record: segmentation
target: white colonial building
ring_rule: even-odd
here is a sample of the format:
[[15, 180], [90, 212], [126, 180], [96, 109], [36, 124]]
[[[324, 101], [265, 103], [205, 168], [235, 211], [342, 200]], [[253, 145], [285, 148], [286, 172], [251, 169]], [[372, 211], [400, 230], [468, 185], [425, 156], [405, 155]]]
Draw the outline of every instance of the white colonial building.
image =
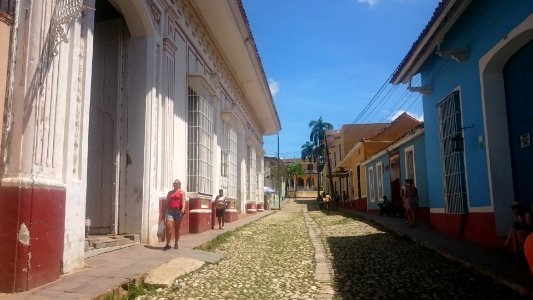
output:
[[9, 53], [7, 66], [3, 118], [0, 169], [0, 292], [24, 291], [57, 279], [61, 273], [69, 273], [83, 265], [86, 217], [91, 219], [91, 234], [138, 234], [142, 243], [157, 244], [156, 231], [162, 203], [174, 179], [180, 179], [189, 196], [189, 215], [206, 213], [210, 201], [221, 187], [235, 205], [235, 212], [254, 212], [263, 201], [264, 155], [263, 136], [277, 133], [281, 126], [241, 0], [0, 0], [0, 7], [7, 13], [9, 30], [1, 30], [0, 35], [9, 32]]

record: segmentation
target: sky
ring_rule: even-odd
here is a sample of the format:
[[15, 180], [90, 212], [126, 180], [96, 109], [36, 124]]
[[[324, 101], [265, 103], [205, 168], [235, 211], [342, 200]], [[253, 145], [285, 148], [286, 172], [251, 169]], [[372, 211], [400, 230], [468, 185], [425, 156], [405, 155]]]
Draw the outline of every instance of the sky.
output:
[[[309, 139], [310, 132], [309, 121], [321, 118], [338, 130], [344, 124], [360, 123], [389, 122], [404, 111], [423, 121], [422, 103], [420, 95], [406, 91], [406, 85], [395, 86], [386, 83], [429, 21], [439, 1], [434, 0], [242, 0], [269, 84], [283, 129], [279, 133], [279, 155], [283, 158], [301, 158], [301, 148]], [[264, 148], [267, 156], [278, 156], [277, 136], [264, 136]], [[412, 85], [416, 86], [419, 81], [415, 78]]]

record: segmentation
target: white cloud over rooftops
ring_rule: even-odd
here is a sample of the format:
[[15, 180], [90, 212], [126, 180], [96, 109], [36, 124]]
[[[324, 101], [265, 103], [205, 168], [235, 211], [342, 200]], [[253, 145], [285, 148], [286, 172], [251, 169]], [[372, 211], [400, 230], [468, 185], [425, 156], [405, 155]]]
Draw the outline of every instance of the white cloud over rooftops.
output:
[[416, 119], [421, 122], [425, 121], [424, 120], [424, 116], [423, 113], [419, 114], [417, 114], [412, 112], [401, 110], [397, 110], [389, 119], [389, 121], [392, 121], [399, 117], [401, 114], [406, 113], [410, 115], [412, 117]]
[[268, 81], [269, 88], [272, 95], [274, 97], [276, 96], [280, 89], [280, 84], [272, 78], [269, 78]]

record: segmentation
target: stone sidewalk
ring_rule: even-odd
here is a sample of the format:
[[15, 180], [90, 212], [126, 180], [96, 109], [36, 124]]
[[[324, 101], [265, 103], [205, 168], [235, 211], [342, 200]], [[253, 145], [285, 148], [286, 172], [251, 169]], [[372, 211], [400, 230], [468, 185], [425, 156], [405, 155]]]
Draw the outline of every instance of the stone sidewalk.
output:
[[102, 297], [113, 292], [117, 293], [119, 288], [126, 284], [139, 281], [148, 272], [178, 257], [184, 257], [203, 260], [210, 258], [202, 258], [194, 248], [214, 239], [222, 233], [233, 230], [275, 212], [271, 209], [254, 215], [245, 215], [234, 222], [225, 224], [225, 230], [211, 230], [197, 234], [188, 234], [181, 237], [179, 243], [181, 249], [171, 249], [167, 251], [162, 251], [164, 243], [153, 246], [141, 244], [103, 254], [85, 259], [86, 267], [70, 274], [65, 275], [56, 281], [27, 292], [11, 294], [0, 294], [0, 299], [43, 299], [93, 299]]
[[473, 268], [484, 274], [491, 276], [498, 282], [507, 286], [515, 290], [522, 295], [533, 299], [533, 276], [528, 267], [526, 262], [520, 262], [503, 253], [448, 235], [440, 233], [431, 228], [428, 223], [418, 222], [416, 227], [410, 229], [405, 223], [403, 218], [383, 216], [374, 213], [362, 212], [340, 208], [339, 211], [351, 215], [358, 216], [382, 225], [389, 230], [401, 235], [407, 236], [414, 241], [434, 250], [451, 259]]

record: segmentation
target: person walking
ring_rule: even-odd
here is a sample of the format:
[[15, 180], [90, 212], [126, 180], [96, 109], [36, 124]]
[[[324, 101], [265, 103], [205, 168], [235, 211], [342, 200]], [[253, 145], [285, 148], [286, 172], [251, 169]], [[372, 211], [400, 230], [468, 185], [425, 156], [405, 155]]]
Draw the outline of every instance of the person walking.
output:
[[413, 227], [416, 226], [416, 211], [418, 207], [418, 191], [416, 187], [414, 186], [414, 182], [412, 179], [408, 179], [407, 182], [407, 186], [405, 190], [405, 199], [406, 211], [409, 227]]
[[172, 230], [174, 230], [174, 249], [179, 249], [178, 244], [180, 232], [180, 227], [182, 219], [183, 219], [185, 202], [186, 198], [185, 193], [181, 188], [181, 183], [177, 178], [173, 183], [173, 189], [167, 193], [167, 200], [166, 221], [166, 244], [162, 250], [166, 250], [171, 249], [170, 242], [172, 235]]
[[224, 229], [224, 219], [225, 211], [227, 207], [227, 202], [226, 198], [223, 193], [223, 189], [219, 189], [219, 194], [216, 196], [215, 201], [215, 206], [216, 212], [215, 210], [215, 215], [218, 221], [219, 229]]

